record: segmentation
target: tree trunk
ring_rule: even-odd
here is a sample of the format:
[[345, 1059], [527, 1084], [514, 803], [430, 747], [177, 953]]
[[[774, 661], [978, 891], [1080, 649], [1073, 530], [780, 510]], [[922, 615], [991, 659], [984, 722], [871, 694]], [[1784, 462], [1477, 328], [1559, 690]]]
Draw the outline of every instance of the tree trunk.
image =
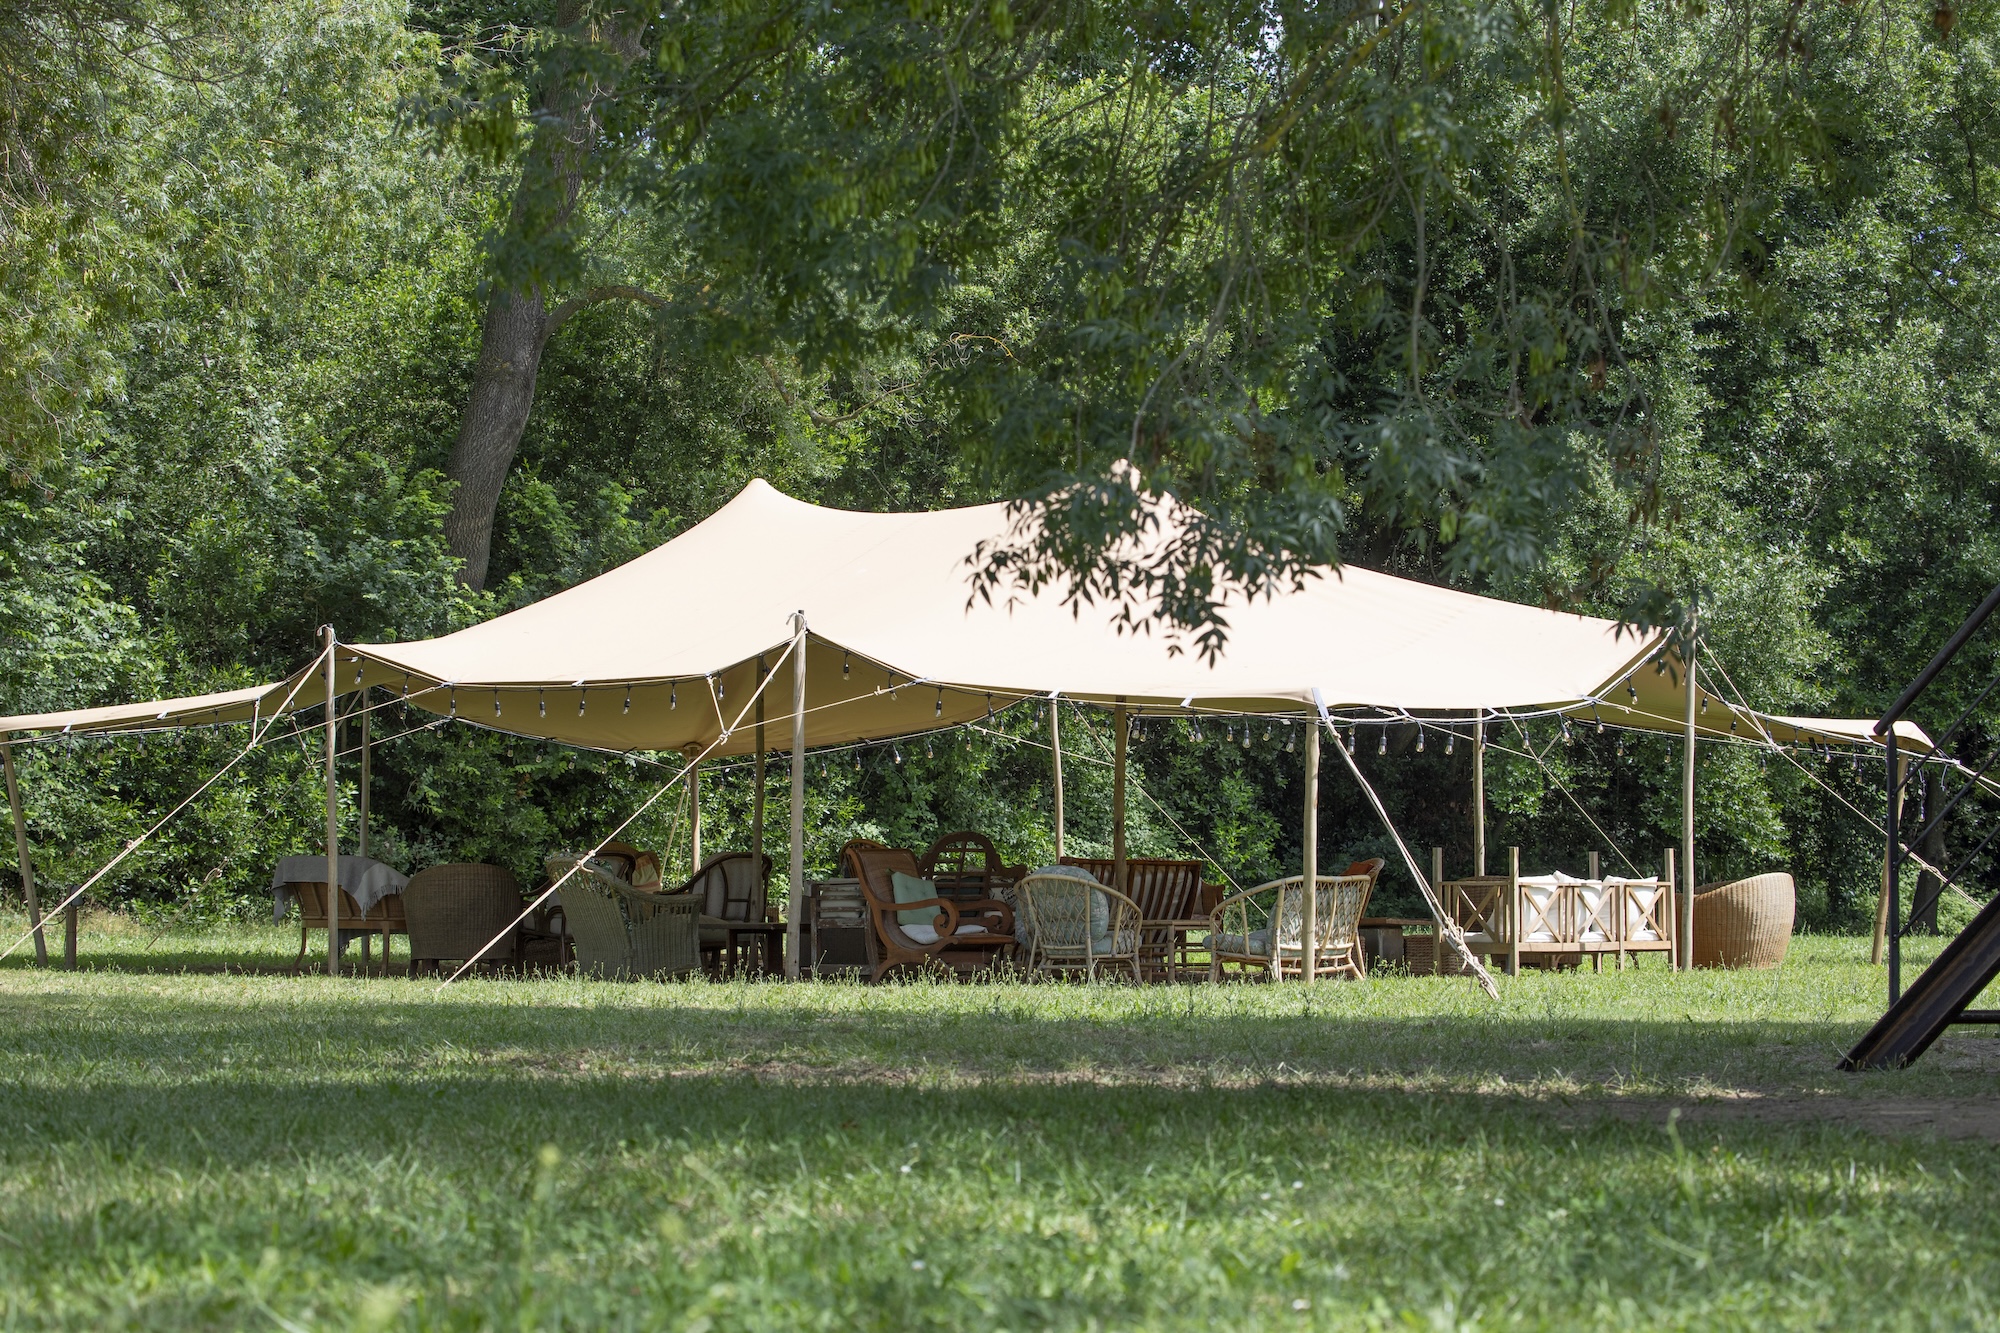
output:
[[548, 339], [549, 323], [543, 299], [535, 295], [496, 290], [489, 300], [485, 316], [481, 348], [462, 425], [446, 471], [458, 486], [444, 527], [449, 550], [462, 561], [461, 580], [472, 589], [483, 589], [487, 574], [497, 504], [530, 415], [540, 361]]
[[[447, 464], [447, 475], [457, 486], [444, 527], [448, 550], [461, 561], [460, 580], [476, 591], [486, 583], [496, 508], [531, 413], [539, 365], [550, 336], [581, 302], [571, 301], [552, 313], [549, 294], [534, 283], [510, 283], [497, 279], [484, 314], [481, 348], [461, 428]], [[509, 250], [525, 249], [561, 232], [570, 222], [580, 194], [584, 169], [597, 145], [601, 107], [616, 85], [566, 80], [558, 70], [540, 96], [542, 117], [525, 160], [509, 220]], [[640, 55], [644, 14], [625, 14], [604, 27], [577, 36], [605, 45], [628, 63]], [[582, 0], [563, 0], [558, 7], [557, 26], [574, 31], [585, 18]]]

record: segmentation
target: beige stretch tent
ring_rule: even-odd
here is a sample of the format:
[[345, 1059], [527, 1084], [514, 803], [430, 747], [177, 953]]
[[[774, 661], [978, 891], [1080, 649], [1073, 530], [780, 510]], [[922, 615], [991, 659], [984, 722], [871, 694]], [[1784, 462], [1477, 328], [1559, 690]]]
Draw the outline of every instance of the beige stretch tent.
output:
[[[973, 593], [981, 550], [1018, 540], [1022, 530], [1005, 503], [925, 513], [857, 513], [805, 504], [756, 479], [705, 522], [628, 564], [541, 602], [451, 635], [411, 643], [340, 645], [335, 689], [382, 688], [428, 710], [500, 730], [600, 748], [747, 754], [758, 748], [752, 727], [730, 727], [767, 667], [791, 652], [804, 671], [768, 688], [785, 750], [907, 735], [972, 720], [1025, 697], [1056, 696], [1150, 713], [1275, 713], [1478, 721], [1495, 714], [1565, 713], [1639, 729], [1794, 744], [1873, 744], [1866, 722], [1765, 717], [1709, 699], [1695, 710], [1690, 684], [1660, 635], [1637, 635], [1614, 622], [1519, 605], [1349, 567], [1255, 599], [1224, 595], [1227, 643], [1218, 661], [1175, 647], [1164, 632], [1119, 632], [1109, 607], [1066, 604], [1060, 586]], [[0, 733], [113, 731], [249, 719], [321, 704], [327, 689], [313, 676], [199, 699], [0, 719]], [[1178, 536], [1183, 512], [1161, 503], [1150, 531], [1126, 556], [1138, 564]], [[799, 818], [802, 766], [794, 762], [794, 824]], [[1903, 734], [1905, 748], [1929, 748], [1913, 727]]]

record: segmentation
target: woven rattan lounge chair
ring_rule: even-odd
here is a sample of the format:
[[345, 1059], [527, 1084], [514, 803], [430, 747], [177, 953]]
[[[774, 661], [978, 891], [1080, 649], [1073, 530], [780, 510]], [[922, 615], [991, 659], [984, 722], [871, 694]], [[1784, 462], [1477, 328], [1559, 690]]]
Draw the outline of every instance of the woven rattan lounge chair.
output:
[[504, 868], [481, 864], [453, 864], [428, 868], [412, 877], [403, 892], [411, 953], [410, 976], [440, 969], [441, 963], [471, 961], [488, 968], [515, 967], [520, 963], [521, 934], [515, 919], [525, 907], [514, 876]]
[[[990, 967], [999, 953], [1015, 946], [1013, 909], [998, 900], [953, 900], [939, 897], [898, 902], [892, 879], [896, 872], [922, 880], [916, 855], [907, 849], [851, 848], [848, 857], [865, 894], [877, 943], [876, 964], [869, 980], [876, 983], [897, 966], [924, 967], [935, 961], [961, 971]], [[904, 922], [901, 913], [932, 912], [927, 922]]]
[[[1225, 900], [1212, 914], [1209, 942], [1211, 980], [1221, 980], [1225, 965], [1234, 964], [1241, 972], [1260, 971], [1275, 980], [1304, 974], [1304, 907], [1303, 876], [1294, 876], [1263, 884]], [[1346, 976], [1361, 980], [1366, 974], [1358, 926], [1375, 880], [1372, 873], [1317, 877], [1315, 976]]]
[[961, 831], [942, 835], [919, 859], [920, 875], [936, 884], [939, 896], [961, 900], [999, 899], [1001, 890], [1013, 885], [1027, 872], [1025, 866], [1007, 866], [992, 841], [977, 831]]
[[692, 973], [702, 964], [698, 932], [699, 903], [693, 895], [667, 895], [634, 888], [611, 877], [586, 870], [575, 875], [562, 889], [564, 910], [580, 973], [609, 979], [654, 979]]
[[1116, 963], [1129, 970], [1135, 981], [1143, 978], [1140, 956], [1143, 917], [1138, 904], [1122, 893], [1079, 877], [1044, 873], [1029, 874], [1016, 887], [1017, 899], [1028, 918], [1029, 966], [1048, 971], [1080, 970], [1093, 981], [1100, 965]]
[[1693, 905], [1693, 962], [1696, 967], [1771, 968], [1782, 964], [1792, 931], [1796, 907], [1796, 889], [1791, 875], [1779, 871], [1736, 881], [1705, 885], [1696, 890]]
[[[401, 894], [389, 894], [378, 900], [364, 917], [355, 899], [344, 888], [341, 892], [340, 930], [347, 934], [360, 932], [363, 946], [363, 963], [365, 967], [370, 936], [379, 932], [382, 938], [382, 974], [387, 976], [390, 936], [408, 933]], [[294, 975], [303, 967], [309, 930], [328, 930], [326, 884], [322, 882], [293, 882], [291, 888], [300, 913], [301, 935], [300, 952], [293, 965]]]

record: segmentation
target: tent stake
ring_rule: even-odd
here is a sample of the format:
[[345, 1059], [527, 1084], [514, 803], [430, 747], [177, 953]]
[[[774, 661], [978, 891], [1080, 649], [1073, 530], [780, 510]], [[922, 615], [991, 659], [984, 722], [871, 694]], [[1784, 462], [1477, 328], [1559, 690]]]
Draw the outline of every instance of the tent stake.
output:
[[[1304, 979], [1309, 985], [1315, 980], [1317, 967], [1317, 911], [1319, 774], [1321, 747], [1319, 727], [1309, 727], [1305, 758], [1303, 826], [1303, 862], [1301, 886], [1305, 896], [1302, 905], [1303, 919], [1302, 962]], [[1274, 966], [1282, 967], [1282, 894], [1280, 894], [1280, 918], [1272, 922]]]
[[1050, 709], [1050, 735], [1052, 755], [1053, 795], [1053, 818], [1055, 857], [1059, 863], [1065, 855], [1064, 783], [1059, 720], [1060, 700], [1052, 697]]
[[1696, 650], [1695, 610], [1690, 609], [1690, 632], [1685, 665], [1683, 808], [1681, 861], [1682, 896], [1678, 908], [1676, 927], [1678, 953], [1682, 970], [1692, 969], [1693, 904], [1696, 880], [1694, 795], [1696, 758], [1696, 703], [1695, 662]]
[[338, 879], [339, 841], [337, 771], [338, 738], [337, 691], [337, 640], [334, 628], [328, 624], [324, 629], [326, 656], [324, 678], [326, 698], [325, 703], [326, 865], [326, 899], [328, 919], [328, 975], [335, 978], [339, 975], [339, 935], [341, 888]]
[[42, 927], [41, 911], [25, 829], [23, 810], [18, 791], [12, 744], [10, 736], [0, 747], [0, 760], [4, 760], [4, 771], [20, 874], [22, 879], [25, 904], [33, 929], [38, 966], [46, 966], [48, 961], [46, 940]]
[[1113, 816], [1113, 888], [1122, 894], [1127, 893], [1126, 782], [1128, 746], [1128, 720], [1123, 696], [1120, 696], [1114, 709], [1115, 750], [1114, 755]]
[[1473, 846], [1474, 875], [1483, 878], [1486, 874], [1486, 831], [1484, 789], [1484, 753], [1486, 747], [1484, 725], [1484, 711], [1482, 708], [1475, 723], [1473, 753], [1473, 799], [1474, 813]]
[[[801, 974], [802, 918], [810, 897], [805, 881], [804, 847], [806, 726], [806, 619], [802, 609], [797, 614], [793, 650], [793, 721], [791, 755], [791, 793], [788, 885], [786, 975], [796, 980]], [[817, 956], [819, 942], [815, 939], [814, 948]]]

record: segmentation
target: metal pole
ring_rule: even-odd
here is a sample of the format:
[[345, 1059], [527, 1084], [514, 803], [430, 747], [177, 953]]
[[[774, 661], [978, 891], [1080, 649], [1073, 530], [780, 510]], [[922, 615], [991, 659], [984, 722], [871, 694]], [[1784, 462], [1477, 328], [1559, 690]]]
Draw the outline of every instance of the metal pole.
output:
[[763, 884], [764, 827], [766, 796], [766, 754], [765, 703], [768, 690], [765, 679], [768, 670], [764, 655], [760, 654], [757, 660], [759, 691], [755, 700], [755, 737], [756, 753], [753, 764], [753, 788], [751, 843], [753, 855], [753, 871]]
[[334, 627], [324, 626], [326, 658], [324, 676], [326, 697], [325, 704], [326, 882], [328, 925], [328, 946], [327, 963], [329, 977], [339, 976], [339, 934], [341, 889], [338, 878], [339, 843], [337, 769], [337, 640]]
[[1486, 745], [1482, 710], [1475, 724], [1473, 743], [1473, 789], [1474, 823], [1473, 831], [1474, 875], [1483, 878], [1486, 874], [1486, 829], [1484, 791], [1484, 756]]
[[38, 966], [46, 966], [48, 961], [46, 939], [43, 931], [40, 905], [26, 833], [22, 804], [19, 796], [12, 744], [10, 738], [0, 745], [0, 759], [4, 760], [5, 783], [10, 807], [19, 868], [23, 885], [25, 906], [34, 930], [34, 941]]
[[[1311, 726], [1308, 731], [1305, 764], [1303, 823], [1303, 860], [1301, 886], [1304, 896], [1302, 907], [1303, 919], [1302, 963], [1305, 982], [1311, 984], [1316, 975], [1318, 836], [1318, 794], [1321, 747], [1319, 726]], [[1281, 918], [1271, 922], [1274, 954], [1281, 966]]]
[[1696, 730], [1697, 690], [1695, 676], [1696, 637], [1691, 623], [1687, 659], [1684, 663], [1685, 681], [1683, 805], [1681, 861], [1680, 867], [1683, 892], [1678, 907], [1676, 930], [1680, 966], [1683, 970], [1692, 969], [1693, 900], [1696, 883], [1694, 790], [1697, 751]]
[[357, 853], [364, 858], [369, 855], [369, 824], [371, 769], [371, 738], [370, 715], [367, 709], [367, 692], [365, 688], [360, 693], [359, 738], [358, 836]]
[[1055, 857], [1059, 863], [1065, 854], [1064, 783], [1059, 721], [1060, 699], [1052, 698], [1050, 702], [1050, 729], [1053, 781], [1053, 818]]
[[1113, 824], [1113, 887], [1122, 894], [1127, 892], [1126, 789], [1129, 726], [1122, 696], [1114, 709], [1115, 745], [1114, 749]]
[[[802, 919], [809, 897], [805, 881], [804, 854], [807, 650], [805, 613], [801, 610], [796, 613], [795, 634], [793, 648], [793, 730], [791, 752], [790, 856], [788, 869], [790, 902], [787, 914], [786, 975], [795, 980], [801, 975]], [[819, 944], [816, 938], [812, 944], [817, 955]]]

